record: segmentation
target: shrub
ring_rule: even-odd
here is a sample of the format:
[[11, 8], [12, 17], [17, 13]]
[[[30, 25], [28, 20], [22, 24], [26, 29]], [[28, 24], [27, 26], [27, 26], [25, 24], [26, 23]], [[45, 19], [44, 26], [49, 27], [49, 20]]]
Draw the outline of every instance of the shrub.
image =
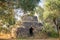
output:
[[59, 35], [55, 28], [53, 28], [53, 26], [49, 23], [45, 23], [43, 28], [43, 32], [44, 32], [50, 37], [59, 37]]
[[50, 37], [54, 37], [55, 38], [59, 37], [59, 34], [57, 32], [53, 31], [51, 32], [47, 32], [47, 35]]
[[0, 25], [0, 32], [6, 33], [10, 33], [10, 30], [6, 29], [8, 28], [2, 27]]

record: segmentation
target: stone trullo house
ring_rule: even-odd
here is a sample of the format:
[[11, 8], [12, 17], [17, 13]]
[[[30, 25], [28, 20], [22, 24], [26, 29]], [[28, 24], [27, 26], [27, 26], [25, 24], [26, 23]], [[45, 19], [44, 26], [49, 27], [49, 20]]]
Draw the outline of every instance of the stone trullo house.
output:
[[34, 28], [34, 32], [36, 32], [40, 31], [43, 25], [42, 24], [38, 22], [38, 20], [36, 16], [30, 16], [26, 15], [22, 17], [22, 22], [21, 27], [17, 28], [16, 34], [17, 32], [17, 37], [27, 37], [29, 34], [29, 28], [32, 27]]

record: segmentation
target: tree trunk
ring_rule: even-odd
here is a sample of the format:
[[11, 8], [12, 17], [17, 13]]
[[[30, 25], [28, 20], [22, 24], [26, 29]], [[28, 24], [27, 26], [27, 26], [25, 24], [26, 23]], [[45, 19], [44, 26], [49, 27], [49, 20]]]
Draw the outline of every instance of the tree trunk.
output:
[[57, 22], [57, 18], [53, 18], [53, 21], [56, 26], [58, 34], [59, 36], [59, 27]]

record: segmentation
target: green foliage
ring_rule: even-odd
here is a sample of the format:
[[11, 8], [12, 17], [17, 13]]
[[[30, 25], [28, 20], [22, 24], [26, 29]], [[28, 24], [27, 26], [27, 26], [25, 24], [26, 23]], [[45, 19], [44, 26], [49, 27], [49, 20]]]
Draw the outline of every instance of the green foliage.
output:
[[35, 10], [34, 9], [37, 5], [38, 2], [39, 4], [40, 0], [18, 0], [19, 6], [20, 8], [24, 10], [24, 12], [31, 11]]
[[[60, 17], [59, 14], [60, 14], [59, 9], [60, 11], [60, 1], [58, 0], [48, 0], [50, 1], [46, 0], [45, 5], [45, 10], [44, 8], [45, 11], [43, 15], [44, 15], [44, 19], [48, 18], [52, 18], [50, 17], [55, 18], [56, 18]], [[46, 16], [45, 17], [45, 15], [46, 15]]]
[[11, 18], [13, 19], [9, 19], [8, 23], [11, 25], [15, 24], [15, 18]]
[[7, 28], [0, 26], [0, 32], [6, 33], [10, 33], [10, 29], [9, 31]]
[[13, 15], [11, 14], [12, 15], [6, 14], [4, 16], [4, 14], [0, 16], [0, 20], [1, 19], [4, 21], [2, 22], [6, 22], [10, 24], [10, 25], [15, 24], [15, 19]]
[[34, 11], [30, 11], [32, 12], [28, 15], [30, 16], [34, 16], [35, 12]]
[[43, 15], [44, 9], [42, 7], [38, 6], [37, 6], [35, 10], [34, 10], [38, 16], [39, 19], [42, 20], [43, 20]]
[[49, 33], [48, 32], [48, 36], [56, 38], [59, 37], [59, 34], [54, 31]]
[[55, 31], [55, 30], [51, 24], [49, 23], [44, 23], [43, 32], [45, 29], [46, 32]]
[[39, 6], [36, 6], [34, 10], [29, 12], [31, 13], [28, 15], [33, 16], [34, 16], [35, 12], [39, 17], [39, 19], [42, 19], [43, 15], [42, 17], [44, 10], [44, 9]]
[[[60, 9], [60, 0], [46, 0], [45, 2], [45, 6], [43, 16], [44, 20], [48, 20], [48, 19], [52, 20], [52, 22], [56, 27], [56, 28], [58, 31], [59, 33], [58, 25], [57, 27], [58, 23], [57, 25], [58, 21], [57, 19], [60, 17], [60, 11], [59, 13]], [[51, 21], [50, 20], [50, 22], [51, 22]]]
[[56, 30], [53, 26], [53, 24], [47, 23], [45, 23], [42, 31], [46, 33], [48, 33], [46, 34], [50, 37], [54, 37], [55, 39], [55, 37], [59, 37], [59, 35]]
[[0, 25], [0, 33], [2, 29], [2, 28]]
[[[2, 3], [0, 7], [0, 19], [4, 21], [2, 22], [6, 22], [10, 24], [10, 25], [15, 24], [14, 12], [13, 8], [10, 7], [12, 4], [9, 3], [9, 4], [7, 4], [7, 0], [6, 2], [0, 2]], [[7, 5], [11, 5], [9, 6]], [[2, 1], [3, 1], [4, 0], [2, 0]], [[10, 2], [10, 1], [9, 0], [9, 2]]]
[[5, 2], [7, 0], [0, 0], [1, 2]]

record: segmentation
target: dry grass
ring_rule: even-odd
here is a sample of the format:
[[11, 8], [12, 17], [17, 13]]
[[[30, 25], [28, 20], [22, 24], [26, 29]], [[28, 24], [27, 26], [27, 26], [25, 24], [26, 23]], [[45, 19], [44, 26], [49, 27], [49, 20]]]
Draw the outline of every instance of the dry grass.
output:
[[11, 35], [10, 34], [0, 33], [0, 39], [7, 39], [11, 38]]

